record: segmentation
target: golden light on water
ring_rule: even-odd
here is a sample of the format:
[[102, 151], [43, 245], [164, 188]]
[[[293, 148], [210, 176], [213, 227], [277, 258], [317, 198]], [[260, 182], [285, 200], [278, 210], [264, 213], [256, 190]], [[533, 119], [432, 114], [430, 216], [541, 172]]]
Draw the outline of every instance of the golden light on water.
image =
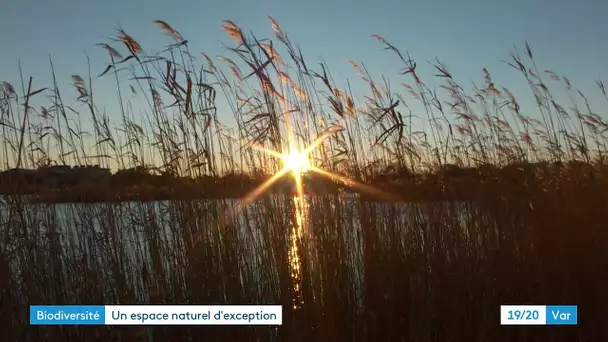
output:
[[302, 240], [303, 232], [307, 230], [308, 224], [308, 200], [304, 197], [295, 196], [293, 199], [295, 210], [295, 222], [290, 233], [290, 245], [288, 257], [289, 261], [294, 293], [293, 302], [293, 309], [296, 310], [302, 307], [303, 301], [301, 290], [302, 286], [302, 265], [299, 247]]

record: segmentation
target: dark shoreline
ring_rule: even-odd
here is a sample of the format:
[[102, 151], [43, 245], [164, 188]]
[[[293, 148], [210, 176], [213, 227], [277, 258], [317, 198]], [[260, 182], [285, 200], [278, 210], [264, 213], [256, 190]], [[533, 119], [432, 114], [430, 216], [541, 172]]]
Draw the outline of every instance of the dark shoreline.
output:
[[[359, 194], [363, 199], [387, 202], [425, 202], [449, 200], [456, 201], [472, 200], [478, 197], [479, 192], [491, 191], [494, 186], [507, 186], [512, 188], [551, 187], [569, 184], [574, 180], [578, 182], [595, 182], [608, 176], [608, 168], [602, 165], [596, 166], [590, 164], [574, 162], [565, 164], [520, 164], [500, 168], [488, 167], [464, 168], [452, 166], [446, 167], [437, 172], [423, 175], [377, 175], [372, 181], [360, 183], [377, 191], [369, 193], [356, 186], [349, 186], [317, 177], [311, 177], [304, 182], [305, 195]], [[130, 179], [126, 182], [118, 182], [111, 180], [111, 184], [78, 184], [54, 188], [31, 184], [6, 184], [0, 188], [0, 195], [7, 196], [30, 195], [34, 203], [112, 203], [133, 201], [139, 202], [174, 200], [223, 199], [234, 199], [243, 198], [266, 180], [249, 178], [240, 175], [221, 178], [206, 178], [201, 181], [188, 178], [165, 179], [163, 183], [155, 183], [153, 178]], [[293, 182], [287, 178], [277, 182], [267, 190], [265, 194], [295, 195], [297, 193]]]

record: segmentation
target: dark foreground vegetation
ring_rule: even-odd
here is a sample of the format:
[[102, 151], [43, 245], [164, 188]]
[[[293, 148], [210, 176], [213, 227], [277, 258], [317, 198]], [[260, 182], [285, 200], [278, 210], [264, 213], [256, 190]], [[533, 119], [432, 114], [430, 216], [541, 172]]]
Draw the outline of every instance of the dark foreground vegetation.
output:
[[[156, 340], [267, 340], [275, 338], [289, 341], [330, 340], [493, 341], [535, 340], [550, 341], [596, 341], [605, 335], [608, 269], [605, 244], [608, 238], [605, 221], [608, 189], [605, 179], [574, 174], [560, 179], [516, 185], [510, 180], [498, 179], [472, 190], [477, 204], [454, 202], [416, 205], [376, 204], [367, 201], [341, 202], [337, 196], [314, 197], [309, 202], [307, 221], [299, 238], [289, 235], [297, 221], [297, 209], [288, 197], [268, 197], [245, 208], [243, 216], [223, 222], [221, 215], [225, 201], [172, 201], [157, 208], [151, 203], [131, 205], [102, 205], [85, 208], [71, 204], [66, 209], [84, 222], [71, 228], [76, 234], [73, 248], [63, 249], [55, 232], [58, 211], [28, 206], [23, 217], [12, 217], [10, 240], [22, 242], [2, 254], [3, 293], [0, 324], [11, 340], [145, 340], [149, 334]], [[238, 304], [275, 303], [284, 306], [283, 327], [153, 327], [147, 328], [103, 327], [27, 327], [28, 305], [37, 303], [70, 304], [118, 303], [123, 304], [200, 304], [215, 303]], [[499, 327], [499, 305], [511, 303], [534, 304], [578, 304], [580, 325], [576, 327]], [[141, 245], [117, 238], [126, 230], [142, 231]], [[102, 226], [100, 234], [92, 231], [94, 216]], [[299, 263], [294, 272], [293, 245], [299, 252]], [[132, 258], [148, 259], [144, 266], [133, 266]], [[41, 231], [26, 231], [33, 228], [33, 219]], [[168, 242], [168, 233], [176, 237]], [[121, 222], [113, 221], [128, 214]]]
[[[133, 73], [130, 94], [142, 96], [149, 105], [145, 125], [135, 121], [126, 92], [120, 92], [121, 114], [115, 127], [97, 107], [90, 84], [79, 76], [72, 76], [81, 104], [91, 117], [94, 146], [90, 151], [63, 102], [56, 84], [47, 89], [25, 84], [26, 93], [18, 96], [14, 86], [4, 82], [0, 95], [4, 164], [9, 168], [95, 164], [146, 171], [155, 155], [158, 175], [149, 179], [153, 194], [164, 187], [180, 194], [170, 201], [95, 203], [40, 204], [23, 194], [46, 193], [41, 183], [8, 182], [0, 209], [0, 330], [7, 341], [334, 341], [601, 341], [607, 339], [608, 275], [608, 165], [606, 161], [607, 123], [565, 77], [538, 68], [526, 43], [525, 59], [515, 52], [507, 63], [522, 76], [537, 101], [525, 111], [508, 89], [499, 87], [484, 68], [484, 84], [467, 93], [440, 62], [434, 65], [448, 97], [444, 101], [421, 80], [415, 61], [379, 36], [375, 37], [404, 63], [405, 94], [392, 91], [390, 81], [375, 82], [362, 65], [351, 62], [371, 91], [360, 100], [337, 88], [326, 67], [309, 65], [273, 19], [271, 23], [279, 44], [246, 36], [230, 21], [223, 28], [237, 42], [232, 52], [241, 62], [224, 57], [230, 77], [207, 56], [199, 65], [182, 36], [165, 22], [157, 22], [174, 41], [161, 55], [145, 55], [136, 40], [121, 30], [117, 38], [126, 53], [104, 44], [111, 61], [101, 77], [116, 77], [118, 89], [124, 89], [115, 73]], [[30, 304], [262, 304], [283, 304], [282, 327], [32, 327], [27, 324]], [[281, 167], [277, 160], [254, 147], [259, 145], [283, 152], [289, 140], [306, 146], [329, 129], [333, 131], [314, 152], [315, 165], [333, 175], [330, 184], [358, 191], [357, 197], [329, 189], [302, 201], [286, 195], [261, 196], [255, 201], [209, 200], [204, 197], [241, 197]], [[579, 305], [578, 327], [500, 327], [500, 304]], [[89, 185], [89, 193], [143, 187], [145, 177], [137, 172], [108, 179], [108, 186]], [[230, 130], [219, 121], [214, 106], [216, 88], [226, 96], [238, 128]], [[199, 193], [197, 186], [176, 186], [198, 179], [217, 185], [216, 195], [185, 198], [184, 193]], [[228, 175], [266, 174], [239, 188]], [[564, 89], [571, 103], [563, 105], [552, 95], [548, 81]], [[52, 103], [37, 110], [28, 103], [45, 92]], [[83, 193], [87, 185], [53, 185], [52, 190]], [[429, 119], [429, 131], [417, 132], [413, 114]], [[421, 113], [402, 115], [418, 100]], [[363, 184], [382, 190], [369, 194]], [[597, 81], [599, 92], [605, 96], [603, 82]], [[235, 196], [220, 194], [234, 188]], [[337, 174], [350, 180], [339, 183]]]

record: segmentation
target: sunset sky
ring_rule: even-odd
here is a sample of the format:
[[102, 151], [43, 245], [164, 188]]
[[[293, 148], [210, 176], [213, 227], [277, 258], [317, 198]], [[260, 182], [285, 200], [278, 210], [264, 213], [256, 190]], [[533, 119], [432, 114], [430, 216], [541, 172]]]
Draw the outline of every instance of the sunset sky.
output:
[[[247, 32], [252, 31], [258, 37], [274, 37], [268, 19], [269, 15], [275, 18], [292, 41], [300, 45], [310, 65], [323, 58], [328, 64], [339, 85], [345, 86], [345, 77], [357, 78], [347, 61], [351, 59], [365, 64], [376, 78], [384, 74], [398, 82], [409, 81], [396, 73], [402, 68], [397, 59], [383, 48], [371, 35], [379, 34], [404, 51], [409, 51], [418, 62], [423, 78], [431, 79], [434, 72], [426, 62], [438, 57], [448, 68], [459, 83], [465, 86], [483, 82], [482, 67], [488, 67], [496, 83], [509, 87], [524, 104], [532, 98], [521, 75], [500, 60], [507, 60], [515, 44], [523, 53], [524, 40], [529, 42], [541, 69], [549, 69], [566, 76], [596, 104], [603, 106], [599, 91], [593, 82], [597, 79], [607, 80], [608, 46], [605, 42], [607, 1], [526, 0], [500, 1], [465, 0], [459, 1], [387, 1], [338, 0], [280, 1], [206, 1], [112, 0], [102, 1], [76, 0], [34, 1], [30, 0], [4, 0], [0, 8], [0, 81], [8, 81], [20, 89], [18, 61], [22, 63], [25, 77], [34, 76], [34, 89], [50, 85], [49, 54], [53, 60], [60, 83], [67, 95], [77, 95], [70, 85], [70, 74], [87, 74], [87, 55], [91, 58], [92, 72], [95, 76], [104, 70], [108, 54], [95, 44], [109, 41], [120, 27], [133, 36], [147, 52], [155, 52], [171, 42], [152, 21], [158, 19], [168, 22], [188, 40], [191, 52], [205, 52], [211, 56], [227, 54], [224, 44], [231, 45], [231, 41], [221, 29], [222, 20], [230, 19]], [[115, 88], [110, 80], [94, 79], [98, 105], [109, 112], [115, 111]]]

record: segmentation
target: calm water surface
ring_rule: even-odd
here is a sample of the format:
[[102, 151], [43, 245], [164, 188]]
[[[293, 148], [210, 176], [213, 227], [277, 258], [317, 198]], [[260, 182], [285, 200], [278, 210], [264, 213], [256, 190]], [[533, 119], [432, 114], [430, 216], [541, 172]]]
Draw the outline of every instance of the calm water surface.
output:
[[[374, 229], [385, 230], [390, 226], [398, 228], [399, 236], [390, 236], [404, 244], [409, 230], [410, 237], [429, 224], [431, 217], [428, 205], [363, 203], [354, 195], [336, 198], [310, 197], [283, 198], [275, 196], [254, 202], [243, 208], [238, 200], [217, 200], [186, 202], [163, 201], [140, 203], [133, 202], [116, 204], [25, 204], [20, 214], [4, 201], [0, 202], [0, 230], [3, 240], [1, 247], [10, 257], [12, 270], [18, 275], [22, 258], [27, 258], [22, 245], [24, 240], [38, 247], [44, 246], [50, 259], [59, 255], [62, 263], [86, 262], [90, 266], [111, 265], [110, 258], [119, 259], [123, 272], [132, 286], [140, 292], [144, 301], [146, 290], [140, 274], [153, 267], [154, 258], [161, 260], [167, 275], [183, 276], [182, 250], [188, 246], [195, 246], [205, 240], [222, 239], [221, 229], [234, 229], [243, 257], [242, 277], [263, 281], [260, 270], [264, 265], [264, 254], [272, 249], [263, 232], [270, 227], [285, 234], [289, 247], [286, 252], [294, 291], [294, 310], [302, 305], [301, 283], [304, 276], [302, 260], [308, 260], [308, 265], [316, 265], [319, 251], [314, 251], [320, 231], [326, 237], [336, 233], [346, 247], [345, 262], [351, 273], [350, 279], [360, 280], [352, 285], [360, 291], [363, 272], [363, 222], [374, 221]], [[195, 208], [194, 214], [184, 215], [184, 208]], [[466, 210], [460, 217], [465, 228], [467, 220]], [[456, 204], [431, 204], [436, 209]], [[471, 234], [466, 228], [462, 234]], [[54, 241], [54, 249], [48, 246]]]

